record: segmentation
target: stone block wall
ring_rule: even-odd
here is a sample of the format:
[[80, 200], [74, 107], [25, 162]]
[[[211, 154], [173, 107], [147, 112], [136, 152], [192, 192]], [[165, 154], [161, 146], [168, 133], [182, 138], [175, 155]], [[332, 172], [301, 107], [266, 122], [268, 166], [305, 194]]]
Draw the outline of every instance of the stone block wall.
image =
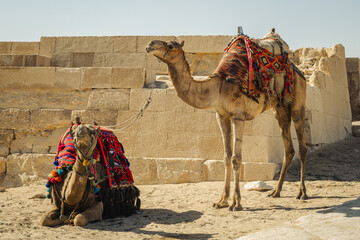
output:
[[[156, 58], [145, 53], [145, 46], [152, 40], [159, 39], [169, 41], [185, 41], [184, 49], [193, 75], [207, 76], [215, 69], [231, 36], [121, 36], [117, 37], [42, 37], [40, 43], [22, 43], [0, 42], [0, 154], [0, 183], [6, 177], [2, 184], [9, 186], [17, 186], [41, 179], [52, 170], [51, 160], [56, 152], [59, 139], [64, 131], [77, 116], [85, 123], [97, 122], [101, 126], [108, 126], [113, 129], [125, 148], [126, 155], [130, 160], [136, 184], [193, 182], [223, 180], [224, 173], [222, 141], [214, 112], [195, 109], [187, 105], [178, 98], [174, 89], [168, 81], [156, 81], [158, 75], [167, 75], [167, 65], [158, 62]], [[307, 141], [309, 146], [331, 143], [341, 139], [351, 132], [351, 116], [344, 49], [340, 44], [330, 48], [315, 49], [311, 48], [299, 49], [292, 53], [292, 59], [305, 73], [308, 82], [307, 91]], [[267, 111], [252, 121], [246, 122], [243, 150], [242, 181], [273, 179], [278, 170], [283, 157], [283, 149], [278, 126], [271, 110]], [[120, 131], [145, 103], [151, 93], [152, 102], [141, 118], [129, 127]], [[295, 130], [291, 130], [296, 148], [297, 147]], [[13, 65], [13, 59], [22, 58], [17, 63]]]

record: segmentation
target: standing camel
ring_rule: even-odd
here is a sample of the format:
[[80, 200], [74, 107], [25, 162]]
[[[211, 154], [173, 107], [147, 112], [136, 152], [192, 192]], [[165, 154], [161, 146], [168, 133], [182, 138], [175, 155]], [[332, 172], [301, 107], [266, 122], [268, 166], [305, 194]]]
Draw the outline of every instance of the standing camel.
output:
[[[275, 189], [269, 196], [275, 197], [279, 197], [286, 174], [295, 153], [292, 142], [290, 128], [292, 119], [294, 123], [299, 143], [299, 158], [301, 165], [301, 180], [297, 199], [307, 199], [304, 177], [306, 154], [306, 145], [304, 133], [305, 111], [306, 81], [299, 75], [298, 71], [294, 71], [294, 93], [292, 101], [278, 101], [277, 97], [261, 91], [258, 103], [240, 92], [240, 86], [229, 82], [219, 75], [213, 74], [205, 80], [200, 81], [194, 80], [191, 75], [189, 65], [185, 58], [185, 54], [182, 48], [185, 42], [180, 44], [174, 41], [166, 42], [159, 40], [155, 40], [150, 42], [146, 49], [147, 52], [153, 55], [163, 62], [167, 64], [169, 74], [178, 96], [186, 103], [195, 108], [202, 109], [214, 109], [222, 135], [224, 148], [225, 174], [225, 182], [222, 194], [219, 201], [212, 205], [216, 208], [220, 208], [229, 207], [229, 211], [237, 211], [242, 210], [239, 182], [240, 178], [240, 168], [242, 160], [242, 144], [245, 120], [253, 120], [256, 116], [270, 108], [273, 109], [280, 128], [285, 151], [282, 168], [279, 180]], [[230, 195], [230, 182], [231, 166], [234, 173], [234, 178], [235, 188], [232, 201], [230, 206], [228, 202]]]

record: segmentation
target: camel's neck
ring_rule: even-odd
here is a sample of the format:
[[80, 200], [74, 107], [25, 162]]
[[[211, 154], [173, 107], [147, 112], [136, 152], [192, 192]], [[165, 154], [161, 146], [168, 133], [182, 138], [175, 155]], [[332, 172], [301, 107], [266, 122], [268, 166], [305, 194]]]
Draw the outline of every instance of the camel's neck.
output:
[[86, 189], [88, 177], [87, 171], [88, 171], [86, 167], [81, 162], [79, 157], [77, 157], [77, 159], [74, 165], [74, 171], [70, 177], [68, 184], [65, 183], [66, 190], [65, 195], [65, 200], [67, 204], [71, 205], [75, 205], [80, 202]]
[[184, 56], [179, 61], [179, 62], [175, 64], [168, 64], [168, 68], [171, 79], [179, 97], [185, 102], [193, 107], [201, 109], [214, 108], [218, 104], [219, 98], [219, 90], [221, 82], [219, 78], [215, 77], [213, 78], [209, 77], [207, 80], [201, 81], [195, 81], [191, 75], [189, 66]]

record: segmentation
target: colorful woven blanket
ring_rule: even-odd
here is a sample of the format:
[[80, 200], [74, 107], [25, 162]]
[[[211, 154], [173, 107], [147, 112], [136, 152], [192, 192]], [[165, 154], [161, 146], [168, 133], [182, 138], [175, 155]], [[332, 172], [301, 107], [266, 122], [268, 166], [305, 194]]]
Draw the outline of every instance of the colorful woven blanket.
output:
[[214, 72], [214, 74], [218, 74], [227, 81], [239, 85], [242, 93], [251, 98], [257, 102], [260, 96], [260, 92], [272, 91], [269, 85], [270, 81], [276, 73], [284, 73], [285, 86], [282, 93], [278, 93], [282, 99], [290, 95], [293, 96], [293, 69], [286, 53], [282, 55], [275, 55], [251, 41], [248, 37], [241, 35], [230, 43], [226, 49], [218, 67]]
[[[108, 187], [125, 185], [129, 184], [133, 184], [133, 179], [132, 174], [129, 168], [130, 165], [128, 160], [124, 154], [124, 149], [122, 145], [112, 131], [111, 131], [102, 127], [97, 140], [97, 144], [93, 154], [93, 158], [98, 161], [100, 156], [102, 164], [106, 167], [107, 174], [109, 175], [113, 174], [113, 177], [109, 178], [108, 183], [109, 181]], [[69, 134], [70, 130], [70, 127], [64, 134], [60, 141], [58, 148], [58, 152], [55, 159], [54, 165], [61, 167], [63, 165], [73, 165], [76, 160], [76, 152], [73, 137]], [[95, 164], [92, 168], [92, 172], [95, 176], [96, 173]]]

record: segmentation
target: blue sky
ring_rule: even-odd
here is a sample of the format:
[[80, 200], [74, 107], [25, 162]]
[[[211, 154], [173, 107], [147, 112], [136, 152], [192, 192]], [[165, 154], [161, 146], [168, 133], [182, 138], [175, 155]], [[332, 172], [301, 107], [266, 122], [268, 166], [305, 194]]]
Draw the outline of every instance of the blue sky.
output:
[[218, 0], [183, 0], [179, 1], [151, 0], [126, 0], [105, 0], [101, 1], [89, 0], [63, 0], [59, 1], [47, 0], [0, 0], [0, 41], [39, 41], [41, 36], [92, 36], [147, 35], [234, 35], [237, 31], [237, 26], [243, 26], [245, 33], [252, 37], [260, 38], [274, 26], [292, 49], [304, 47], [332, 47], [338, 43], [344, 44], [347, 57], [360, 57], [360, 0], [281, 0]]

